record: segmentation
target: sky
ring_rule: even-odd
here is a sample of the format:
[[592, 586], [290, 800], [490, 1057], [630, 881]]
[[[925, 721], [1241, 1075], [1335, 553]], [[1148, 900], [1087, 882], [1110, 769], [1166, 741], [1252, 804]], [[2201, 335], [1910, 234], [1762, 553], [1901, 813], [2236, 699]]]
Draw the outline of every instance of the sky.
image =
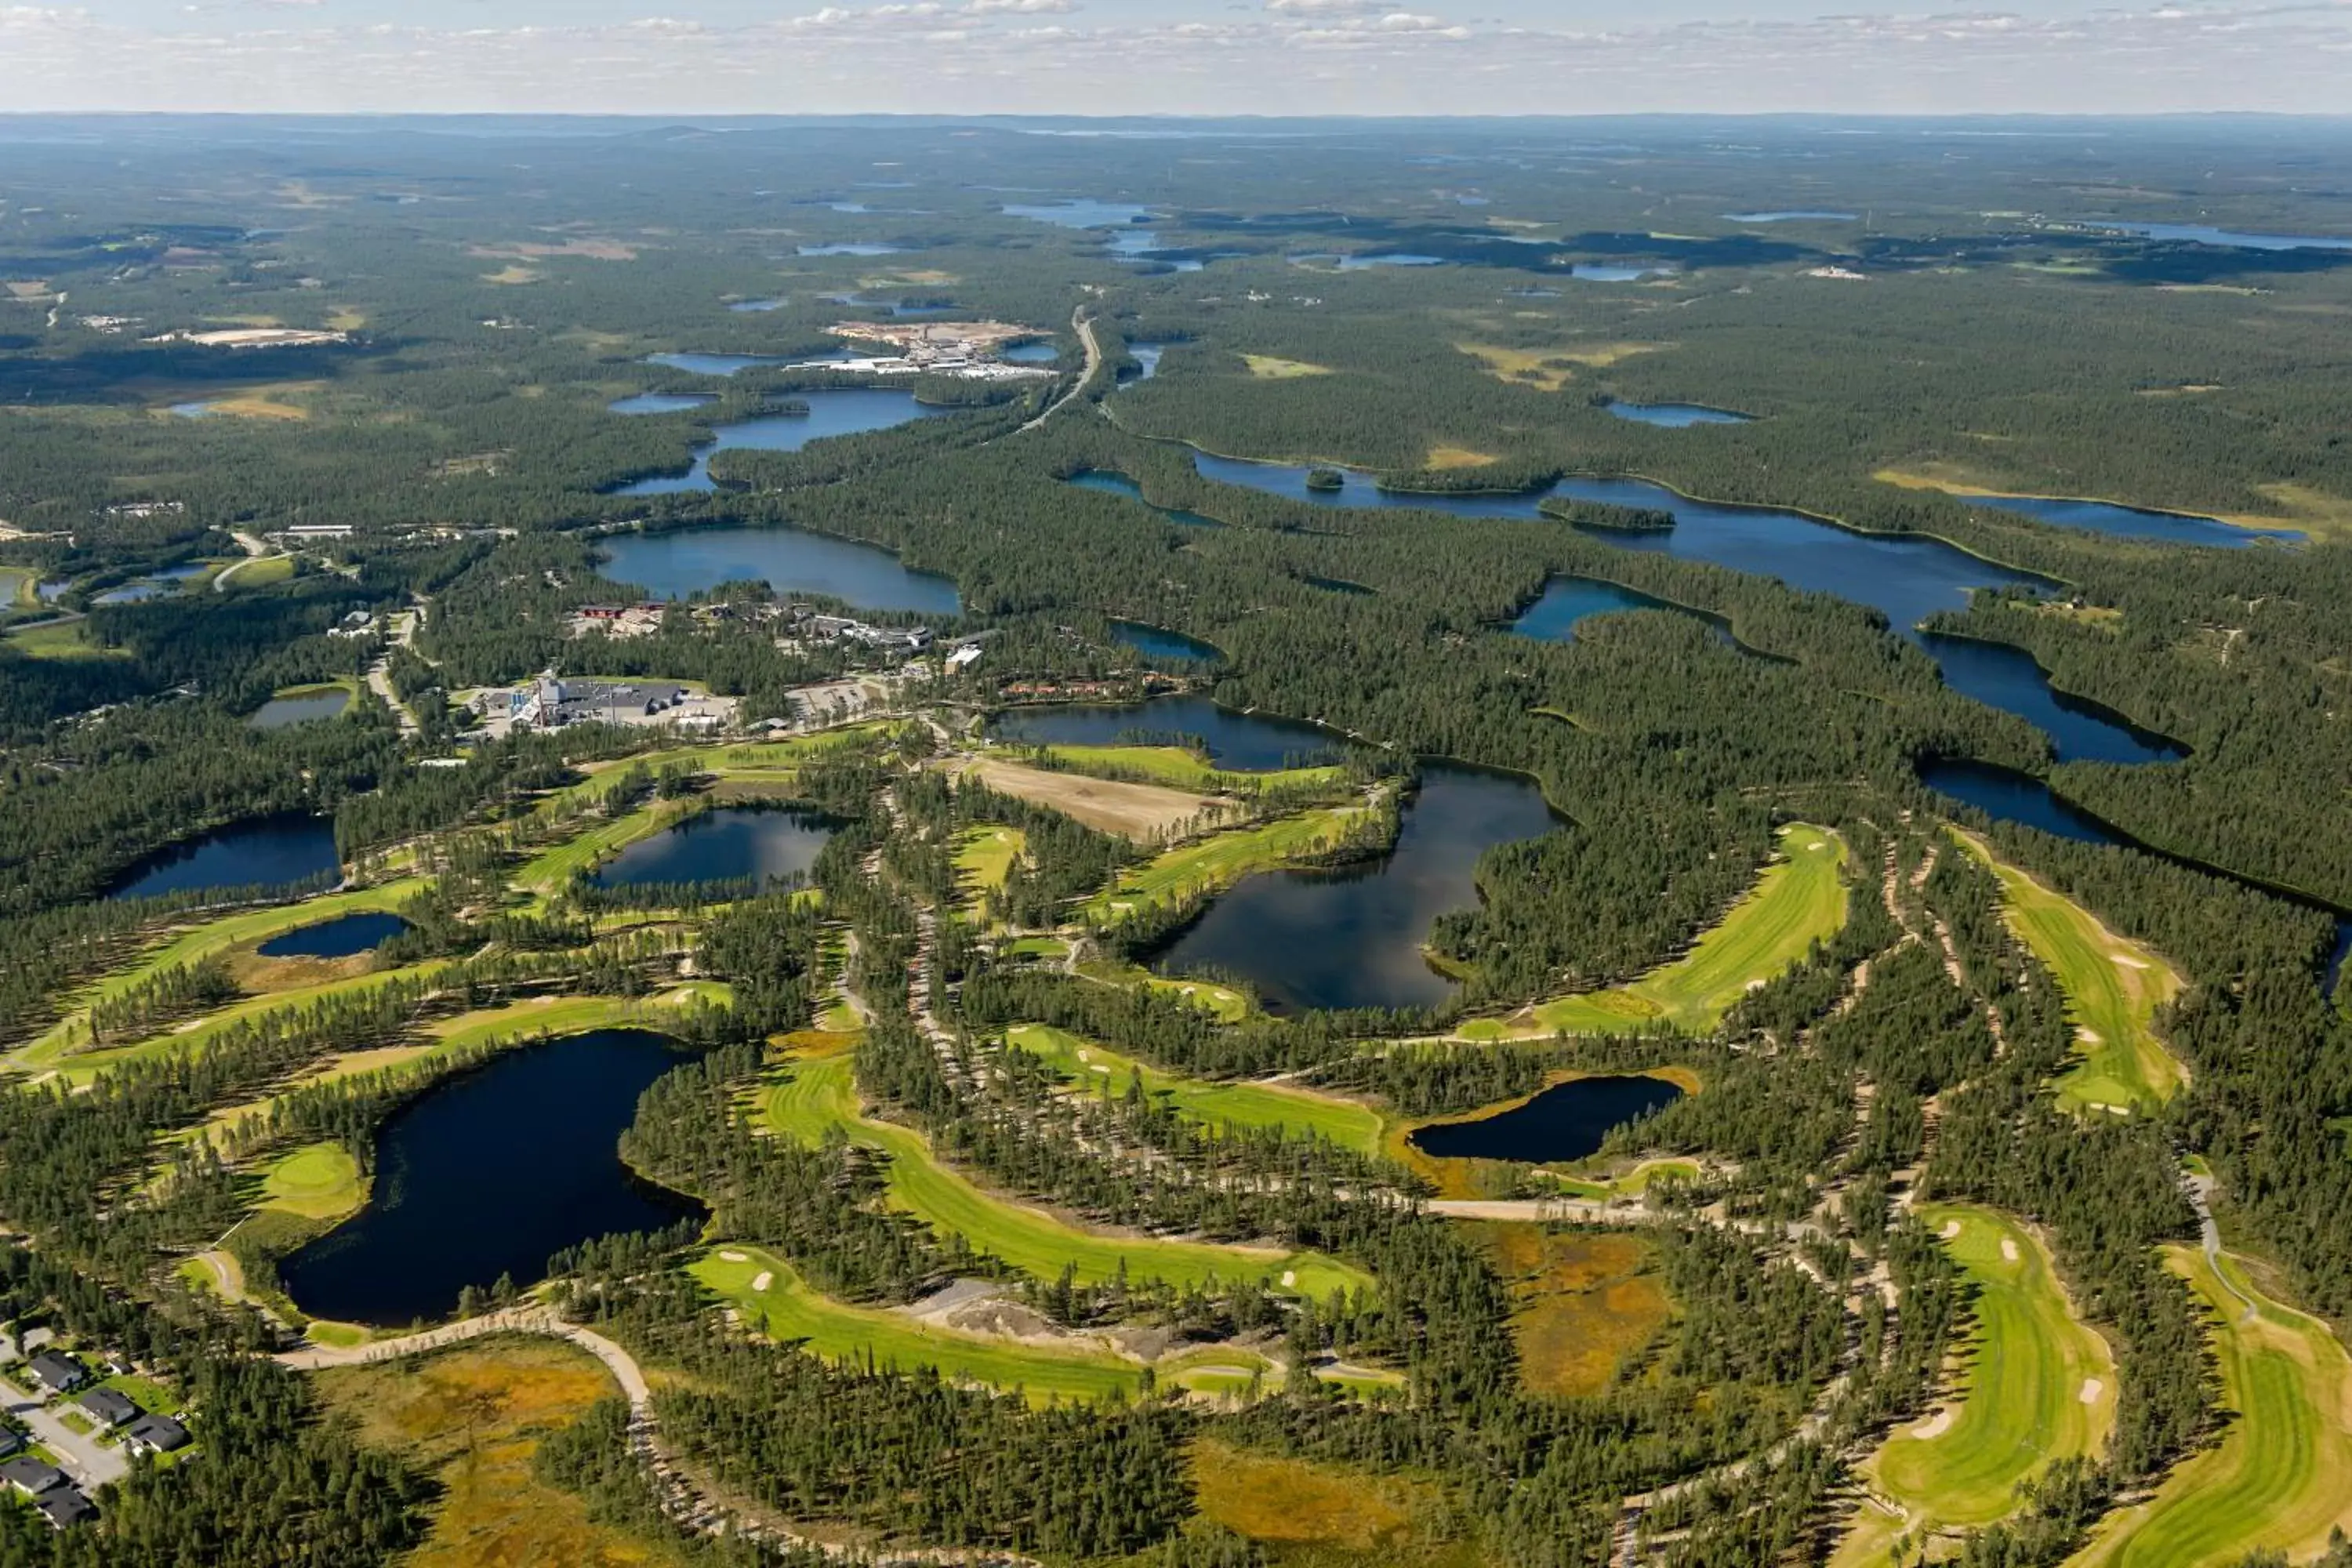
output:
[[1975, 113], [2352, 112], [2352, 0], [1951, 0], [1916, 8], [1888, 0], [93, 0], [79, 5], [0, 3], [0, 110], [59, 111], [1182, 114]]

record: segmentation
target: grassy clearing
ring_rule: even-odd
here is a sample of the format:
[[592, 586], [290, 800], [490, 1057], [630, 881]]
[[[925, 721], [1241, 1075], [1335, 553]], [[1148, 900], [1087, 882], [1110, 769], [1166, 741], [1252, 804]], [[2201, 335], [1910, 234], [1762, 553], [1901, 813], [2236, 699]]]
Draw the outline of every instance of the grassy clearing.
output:
[[75, 998], [73, 1010], [37, 1039], [5, 1059], [7, 1067], [37, 1071], [54, 1063], [84, 1025], [89, 1006], [119, 996], [165, 969], [191, 964], [238, 947], [258, 943], [287, 931], [357, 912], [394, 910], [430, 886], [425, 879], [410, 879], [350, 892], [331, 894], [305, 901], [248, 910], [182, 930], [135, 963], [111, 973]]
[[11, 647], [28, 658], [128, 658], [127, 650], [85, 641], [86, 621], [50, 622], [10, 632], [5, 638]]
[[1237, 1023], [1254, 1011], [1254, 1003], [1242, 992], [1211, 982], [1160, 976], [1139, 966], [1104, 959], [1089, 961], [1078, 966], [1079, 974], [1102, 983], [1128, 986], [1140, 985], [1184, 999], [1223, 1023]]
[[247, 559], [232, 563], [214, 578], [215, 588], [225, 592], [233, 587], [241, 591], [260, 588], [289, 581], [294, 574], [295, 559], [290, 553]]
[[2276, 1549], [2292, 1561], [2310, 1561], [2325, 1549], [2332, 1528], [2352, 1528], [2352, 1361], [2326, 1325], [2271, 1300], [2254, 1288], [2235, 1259], [2224, 1254], [2218, 1274], [2199, 1251], [2169, 1247], [2166, 1259], [2213, 1312], [2212, 1338], [2223, 1384], [2223, 1405], [2236, 1415], [2221, 1442], [2177, 1466], [2152, 1499], [2112, 1517], [2077, 1562], [2081, 1568], [2219, 1568], [2259, 1549]]
[[1472, 1039], [1617, 1030], [1643, 1022], [1660, 1022], [1687, 1034], [1711, 1031], [1740, 996], [1803, 960], [1814, 941], [1832, 937], [1846, 921], [1848, 892], [1840, 876], [1848, 852], [1843, 838], [1829, 829], [1798, 823], [1781, 830], [1781, 858], [1767, 868], [1755, 889], [1699, 940], [1687, 954], [1622, 986], [1556, 999], [1506, 1020], [1478, 1020], [1458, 1031]]
[[1960, 835], [1968, 848], [1992, 868], [2003, 887], [2005, 911], [2013, 931], [2053, 973], [2066, 998], [2083, 1061], [2055, 1082], [2059, 1102], [2067, 1109], [2149, 1110], [2168, 1100], [2188, 1080], [2188, 1070], [2166, 1047], [2155, 1028], [2155, 1014], [2182, 988], [2179, 976], [2158, 953], [2109, 931], [2089, 911], [2017, 868], [1998, 861], [1981, 840]]
[[1533, 1224], [1482, 1223], [1474, 1229], [1509, 1289], [1513, 1301], [1512, 1330], [1519, 1352], [1521, 1382], [1530, 1392], [1559, 1397], [1585, 1397], [1607, 1390], [1625, 1360], [1643, 1348], [1672, 1316], [1671, 1303], [1653, 1268], [1655, 1248], [1638, 1237], [1618, 1233], [1553, 1232]]
[[318, 1142], [297, 1149], [273, 1163], [262, 1175], [263, 1206], [312, 1220], [332, 1221], [356, 1211], [365, 1201], [366, 1186], [357, 1162], [346, 1147], [337, 1142]]
[[32, 568], [0, 566], [0, 605], [34, 605], [38, 604], [37, 586], [40, 574]]
[[1862, 1468], [1872, 1487], [1906, 1510], [1915, 1538], [1924, 1525], [1938, 1529], [1982, 1526], [2007, 1516], [2018, 1505], [2017, 1488], [2062, 1457], [2096, 1457], [2113, 1426], [2118, 1379], [2111, 1349], [2101, 1337], [2074, 1318], [2046, 1248], [2025, 1226], [1997, 1212], [1971, 1205], [1935, 1205], [1919, 1210], [1920, 1220], [1937, 1230], [1978, 1294], [1960, 1371], [1943, 1406], [1924, 1421], [1894, 1435]]
[[425, 1542], [401, 1560], [406, 1568], [520, 1568], [526, 1564], [563, 1564], [567, 1568], [685, 1568], [690, 1555], [667, 1537], [637, 1536], [593, 1520], [586, 1500], [537, 1481], [530, 1460], [541, 1441], [575, 1423], [593, 1403], [618, 1392], [610, 1375], [591, 1355], [561, 1342], [517, 1337], [477, 1341], [425, 1360], [332, 1369], [313, 1375], [329, 1409], [353, 1420], [362, 1439], [435, 1472], [441, 1488]]
[[1059, 765], [1076, 772], [1131, 779], [1201, 793], [1249, 794], [1273, 788], [1327, 784], [1339, 780], [1344, 771], [1337, 766], [1321, 766], [1258, 773], [1223, 771], [1181, 746], [1057, 745], [1045, 748], [1047, 754]]
[[1080, 919], [1097, 927], [1116, 924], [1150, 906], [1172, 904], [1223, 890], [1252, 873], [1312, 859], [1336, 848], [1362, 819], [1368, 807], [1351, 805], [1314, 809], [1262, 825], [1222, 833], [1165, 852], [1143, 867], [1122, 873], [1113, 886], [1081, 907]]
[[1013, 867], [1026, 853], [1026, 836], [1019, 829], [983, 824], [967, 830], [959, 841], [954, 858], [959, 883], [974, 900], [982, 893], [1003, 888]]
[[1190, 1469], [1202, 1519], [1273, 1547], [1276, 1562], [1338, 1564], [1372, 1559], [1389, 1565], [1481, 1561], [1439, 1535], [1434, 1521], [1445, 1512], [1436, 1489], [1402, 1478], [1250, 1450], [1214, 1437], [1196, 1437], [1189, 1451]]
[[888, 1186], [893, 1205], [1038, 1279], [1055, 1279], [1066, 1266], [1074, 1267], [1080, 1283], [1091, 1284], [1117, 1279], [1122, 1266], [1131, 1279], [1157, 1279], [1181, 1288], [1250, 1275], [1320, 1300], [1333, 1290], [1370, 1286], [1370, 1279], [1353, 1268], [1317, 1255], [1142, 1237], [1121, 1237], [1080, 1228], [1043, 1212], [992, 1194], [935, 1160], [926, 1141], [910, 1130], [866, 1119], [858, 1109], [849, 1055], [838, 1047], [831, 1054], [793, 1059], [789, 1075], [765, 1090], [758, 1114], [771, 1131], [814, 1144], [836, 1128], [854, 1142], [890, 1155]]
[[756, 1247], [740, 1247], [709, 1252], [688, 1266], [688, 1272], [776, 1341], [804, 1342], [806, 1350], [826, 1360], [907, 1370], [928, 1364], [951, 1379], [1026, 1394], [1035, 1404], [1055, 1399], [1094, 1400], [1108, 1394], [1132, 1394], [1141, 1384], [1141, 1367], [1101, 1348], [1051, 1348], [964, 1333], [920, 1321], [901, 1313], [840, 1303], [812, 1289], [780, 1258]]
[[1499, 459], [1494, 455], [1455, 446], [1441, 445], [1432, 448], [1423, 466], [1429, 470], [1439, 471], [1490, 466]]
[[1265, 355], [1245, 353], [1241, 356], [1253, 378], [1263, 380], [1282, 380], [1320, 376], [1333, 374], [1329, 367], [1310, 363]]
[[1668, 1178], [1695, 1183], [1703, 1173], [1697, 1163], [1675, 1157], [1643, 1160], [1627, 1171], [1604, 1179], [1557, 1178], [1553, 1184], [1561, 1194], [1599, 1202], [1642, 1197], [1656, 1181]]
[[1167, 1074], [1103, 1046], [1044, 1025], [1016, 1025], [1006, 1032], [1007, 1044], [1042, 1059], [1070, 1078], [1076, 1087], [1096, 1092], [1105, 1086], [1118, 1094], [1139, 1075], [1145, 1093], [1165, 1097], [1176, 1110], [1197, 1121], [1231, 1128], [1252, 1130], [1283, 1127], [1319, 1136], [1335, 1144], [1369, 1155], [1379, 1152], [1383, 1123], [1378, 1113], [1354, 1101], [1287, 1087], [1245, 1082], [1211, 1082]]

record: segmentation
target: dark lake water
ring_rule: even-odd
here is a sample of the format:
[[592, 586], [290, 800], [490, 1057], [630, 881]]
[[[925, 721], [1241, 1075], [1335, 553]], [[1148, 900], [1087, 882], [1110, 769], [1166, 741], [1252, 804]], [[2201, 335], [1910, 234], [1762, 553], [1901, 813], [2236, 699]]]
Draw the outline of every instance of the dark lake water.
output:
[[796, 255], [803, 257], [844, 257], [874, 258], [901, 253], [906, 247], [892, 244], [878, 242], [841, 242], [814, 245], [803, 245], [796, 247]]
[[606, 888], [655, 884], [715, 882], [751, 877], [761, 883], [806, 875], [838, 826], [822, 815], [783, 808], [742, 806], [712, 808], [628, 847], [592, 876], [593, 884]]
[[1578, 623], [1593, 616], [1629, 610], [1654, 610], [1688, 616], [1706, 623], [1723, 643], [1736, 646], [1731, 636], [1716, 616], [1647, 595], [1616, 584], [1595, 579], [1570, 576], [1553, 578], [1541, 595], [1509, 627], [1514, 633], [1544, 640], [1570, 641]]
[[1421, 787], [1405, 809], [1393, 852], [1377, 862], [1338, 869], [1265, 872], [1248, 877], [1217, 900], [1152, 959], [1153, 969], [1170, 975], [1203, 972], [1244, 977], [1272, 1011], [1442, 1005], [1454, 992], [1453, 983], [1429, 966], [1421, 951], [1438, 915], [1478, 902], [1472, 871], [1480, 855], [1496, 845], [1541, 835], [1559, 825], [1531, 780], [1433, 762], [1423, 767]]
[[1135, 362], [1134, 373], [1128, 379], [1141, 381], [1151, 379], [1157, 374], [1163, 356], [1170, 344], [1162, 342], [1131, 342], [1126, 345], [1128, 353]]
[[1339, 736], [1304, 721], [1222, 708], [1202, 696], [1181, 695], [1127, 704], [1062, 704], [1017, 708], [1003, 713], [992, 724], [993, 736], [1018, 743], [1101, 746], [1119, 743], [1123, 735], [1144, 731], [1155, 736], [1185, 735], [1203, 743], [1210, 760], [1221, 767], [1240, 772], [1266, 772], [1298, 763], [1331, 763], [1344, 752]]
[[652, 416], [690, 411], [719, 401], [717, 395], [643, 393], [614, 401], [606, 405], [609, 413], [629, 416]]
[[1682, 1099], [1683, 1089], [1665, 1079], [1636, 1076], [1600, 1076], [1570, 1080], [1544, 1090], [1521, 1105], [1488, 1117], [1423, 1126], [1409, 1135], [1409, 1142], [1423, 1153], [1438, 1158], [1464, 1158], [1536, 1163], [1580, 1160], [1596, 1152], [1612, 1130]]
[[1794, 221], [1852, 221], [1857, 215], [1850, 212], [1808, 209], [1787, 209], [1722, 215], [1726, 221], [1758, 224]]
[[1989, 562], [1931, 537], [1870, 535], [1780, 510], [1726, 506], [1690, 500], [1660, 485], [1639, 479], [1570, 478], [1546, 491], [1508, 495], [1399, 495], [1381, 490], [1373, 475], [1349, 471], [1337, 493], [1308, 490], [1306, 467], [1258, 464], [1195, 453], [1197, 470], [1213, 480], [1246, 486], [1310, 504], [1376, 509], [1422, 509], [1475, 517], [1535, 518], [1547, 496], [1669, 512], [1676, 519], [1670, 531], [1591, 530], [1588, 536], [1616, 547], [1706, 562], [1873, 606], [1944, 667], [1948, 680], [1972, 697], [2045, 727], [2063, 754], [2135, 762], [2168, 760], [2179, 749], [2084, 701], [2060, 700], [2029, 655], [1981, 652], [1986, 644], [1924, 637], [1914, 628], [1934, 610], [1964, 608], [1973, 588], [2050, 589], [2049, 580]]
[[2241, 528], [2209, 517], [2135, 508], [2109, 502], [2067, 498], [2002, 496], [1982, 493], [1959, 493], [1954, 498], [1971, 504], [2021, 513], [2055, 525], [2149, 540], [2225, 548], [2246, 548], [2259, 540], [2300, 541], [2306, 536], [2294, 530]]
[[2150, 239], [2262, 250], [2284, 250], [2308, 248], [2336, 250], [2352, 249], [2352, 237], [2271, 234], [2230, 230], [2210, 226], [2096, 220], [2084, 226], [2135, 235]]
[[1211, 644], [1174, 631], [1140, 623], [1113, 619], [1109, 625], [1116, 641], [1150, 658], [1196, 662], [1213, 662], [1223, 658], [1221, 651]]
[[393, 1116], [380, 1130], [373, 1196], [362, 1212], [282, 1262], [278, 1272], [289, 1295], [306, 1314], [387, 1327], [448, 1315], [467, 1284], [488, 1289], [503, 1272], [523, 1287], [540, 1280], [552, 1254], [604, 1234], [659, 1229], [701, 1211], [698, 1204], [634, 1179], [618, 1156], [617, 1139], [634, 1119], [637, 1096], [655, 1080], [688, 1058], [667, 1037], [641, 1030], [607, 1028], [520, 1049], [433, 1089]]
[[1606, 282], [1637, 281], [1647, 278], [1673, 276], [1674, 268], [1655, 266], [1649, 267], [1596, 263], [1575, 263], [1569, 270], [1572, 278], [1582, 280]]
[[1668, 428], [1684, 428], [1706, 425], [1734, 425], [1752, 422], [1753, 416], [1699, 405], [1675, 403], [1645, 404], [1612, 400], [1605, 405], [1607, 412], [1617, 418]]
[[618, 486], [605, 493], [635, 496], [710, 491], [718, 488], [709, 470], [709, 458], [719, 450], [796, 451], [821, 438], [889, 428], [919, 419], [953, 412], [919, 404], [910, 391], [893, 389], [836, 388], [797, 392], [789, 395], [809, 406], [806, 415], [771, 415], [714, 426], [712, 440], [693, 447], [691, 465], [685, 474], [651, 477]]
[[[1070, 477], [1066, 482], [1077, 488], [1123, 497], [1150, 508], [1138, 482], [1122, 473], [1088, 469]], [[1219, 528], [1224, 525], [1213, 519], [1184, 510], [1150, 507], [1169, 521], [1188, 527]]]
[[110, 899], [152, 897], [165, 893], [254, 886], [282, 887], [341, 870], [331, 820], [299, 813], [234, 824], [162, 851], [133, 866], [105, 896]]
[[363, 953], [412, 928], [397, 915], [382, 911], [362, 911], [293, 930], [262, 943], [257, 950], [259, 956], [269, 958], [302, 957], [338, 959]]
[[343, 712], [351, 703], [351, 693], [337, 688], [330, 691], [298, 696], [273, 698], [255, 712], [248, 721], [257, 728], [273, 730], [297, 723], [336, 717]]
[[1045, 364], [1055, 363], [1060, 357], [1061, 350], [1050, 341], [1018, 344], [1002, 351], [999, 357], [1009, 363]]
[[677, 598], [731, 581], [761, 581], [781, 591], [831, 595], [860, 608], [947, 616], [961, 613], [961, 600], [952, 578], [908, 569], [890, 551], [859, 542], [785, 528], [731, 526], [655, 533], [623, 533], [601, 541], [606, 557], [601, 570], [611, 580], [641, 585], [657, 598]]
[[646, 357], [646, 363], [700, 374], [732, 376], [745, 370], [766, 365], [781, 365], [792, 362], [784, 356], [695, 353], [657, 353]]
[[171, 585], [151, 580], [132, 582], [112, 588], [94, 596], [91, 602], [97, 605], [107, 605], [144, 602], [174, 591]]
[[1004, 215], [1073, 228], [1120, 227], [1139, 222], [1150, 215], [1150, 208], [1139, 205], [1087, 199], [1071, 199], [1050, 204], [1004, 205], [1001, 209]]
[[740, 300], [729, 304], [728, 309], [734, 313], [766, 313], [784, 308], [790, 302], [787, 297]]

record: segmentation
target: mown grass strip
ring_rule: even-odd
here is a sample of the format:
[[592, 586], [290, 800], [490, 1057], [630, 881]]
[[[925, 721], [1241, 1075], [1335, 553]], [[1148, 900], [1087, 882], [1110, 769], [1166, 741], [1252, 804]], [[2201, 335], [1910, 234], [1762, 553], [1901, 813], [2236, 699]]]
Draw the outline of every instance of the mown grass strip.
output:
[[1108, 1047], [1045, 1025], [1017, 1025], [1006, 1031], [1007, 1044], [1045, 1060], [1088, 1092], [1099, 1092], [1104, 1086], [1119, 1094], [1139, 1075], [1145, 1093], [1164, 1097], [1176, 1110], [1192, 1120], [1216, 1126], [1245, 1130], [1287, 1128], [1368, 1155], [1379, 1152], [1383, 1123], [1378, 1112], [1354, 1101], [1288, 1087], [1246, 1082], [1210, 1082], [1164, 1073]]
[[1118, 779], [1130, 779], [1204, 793], [1252, 794], [1275, 788], [1330, 785], [1344, 777], [1344, 769], [1334, 765], [1275, 770], [1262, 773], [1223, 770], [1196, 753], [1180, 746], [1054, 744], [1043, 749], [1055, 765], [1075, 772]]
[[1322, 1299], [1336, 1289], [1370, 1288], [1370, 1278], [1343, 1263], [1315, 1254], [1162, 1239], [1116, 1237], [1076, 1227], [1045, 1213], [991, 1194], [935, 1159], [927, 1142], [910, 1130], [867, 1119], [859, 1112], [848, 1053], [839, 1049], [830, 1055], [793, 1058], [786, 1076], [765, 1090], [760, 1118], [774, 1132], [814, 1144], [836, 1128], [854, 1142], [889, 1154], [889, 1194], [892, 1204], [943, 1234], [961, 1235], [972, 1246], [1035, 1278], [1051, 1280], [1071, 1267], [1083, 1285], [1108, 1282], [1123, 1272], [1132, 1280], [1156, 1279], [1181, 1289], [1243, 1278], [1263, 1279], [1277, 1289]]
[[1083, 905], [1080, 918], [1094, 926], [1116, 925], [1154, 906], [1173, 904], [1222, 891], [1252, 873], [1309, 860], [1335, 849], [1370, 808], [1352, 805], [1311, 810], [1257, 826], [1222, 833], [1167, 851], [1142, 867], [1121, 874], [1113, 886]]

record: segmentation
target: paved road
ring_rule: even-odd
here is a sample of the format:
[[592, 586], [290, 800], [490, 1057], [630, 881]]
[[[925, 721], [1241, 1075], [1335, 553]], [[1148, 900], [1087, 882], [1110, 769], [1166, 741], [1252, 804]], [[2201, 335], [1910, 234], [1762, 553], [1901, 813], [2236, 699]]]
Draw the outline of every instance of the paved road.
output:
[[87, 1490], [112, 1482], [129, 1471], [130, 1460], [121, 1448], [102, 1447], [93, 1437], [72, 1431], [54, 1411], [8, 1380], [0, 1379], [0, 1403], [28, 1427], [36, 1440], [58, 1457], [60, 1467]]
[[[388, 678], [389, 651], [370, 666], [365, 675], [366, 685], [381, 699], [395, 716], [404, 739], [419, 733], [420, 727], [411, 712], [399, 700]], [[395, 647], [410, 647], [418, 619], [418, 611], [412, 609], [396, 613], [390, 622], [392, 646]]]
[[1085, 351], [1086, 362], [1083, 373], [1067, 389], [1035, 417], [1020, 428], [1020, 433], [1038, 428], [1091, 384], [1102, 363], [1102, 353], [1092, 320], [1087, 315], [1085, 306], [1080, 306], [1073, 314], [1072, 324], [1081, 340]]
[[537, 1333], [565, 1339], [595, 1356], [612, 1371], [635, 1412], [643, 1415], [649, 1401], [649, 1386], [637, 1362], [620, 1345], [581, 1326], [565, 1321], [545, 1308], [517, 1308], [470, 1319], [417, 1334], [351, 1347], [311, 1347], [278, 1355], [278, 1362], [297, 1371], [360, 1364], [399, 1358], [458, 1343], [484, 1335], [503, 1332]]

